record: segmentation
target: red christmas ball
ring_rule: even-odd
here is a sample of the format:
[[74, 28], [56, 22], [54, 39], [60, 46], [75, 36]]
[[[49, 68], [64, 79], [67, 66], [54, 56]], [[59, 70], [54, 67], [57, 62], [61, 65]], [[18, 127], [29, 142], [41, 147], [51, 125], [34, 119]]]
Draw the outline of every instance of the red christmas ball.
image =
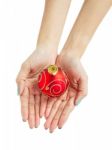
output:
[[65, 92], [69, 85], [69, 81], [66, 75], [63, 70], [55, 65], [50, 65], [50, 66], [42, 71], [39, 76], [38, 81], [38, 85], [39, 89], [43, 92], [42, 93], [47, 95], [51, 97], [57, 97], [61, 95]]

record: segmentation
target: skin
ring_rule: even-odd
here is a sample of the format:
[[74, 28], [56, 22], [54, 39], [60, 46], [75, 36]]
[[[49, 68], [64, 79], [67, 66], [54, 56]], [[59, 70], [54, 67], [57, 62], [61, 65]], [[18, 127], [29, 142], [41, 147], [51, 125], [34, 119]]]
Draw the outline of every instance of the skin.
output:
[[[58, 0], [54, 1], [50, 0], [46, 0], [45, 3], [45, 7], [42, 21], [39, 36], [37, 42], [36, 48], [32, 54], [24, 61], [18, 74], [16, 81], [19, 88], [19, 92], [21, 104], [21, 112], [23, 121], [27, 121], [28, 119], [29, 127], [31, 128], [38, 127], [40, 121], [40, 117], [44, 115], [47, 103], [47, 101], [48, 97], [44, 95], [40, 92], [36, 86], [38, 75], [42, 70], [51, 64], [55, 64], [55, 62], [57, 55], [57, 50], [64, 24], [71, 0]], [[54, 103], [55, 99], [49, 99]]]
[[[52, 63], [55, 63], [54, 58], [54, 54], [52, 53], [51, 55], [50, 51], [41, 50], [41, 51], [36, 49], [29, 58], [25, 61], [21, 67], [20, 71], [17, 78], [17, 83], [19, 87], [19, 92], [21, 103], [21, 112], [23, 121], [28, 121], [30, 128], [37, 127], [38, 127], [40, 120], [40, 116], [41, 114], [44, 110], [46, 106], [47, 102], [47, 97], [40, 93], [39, 89], [38, 91], [37, 83], [39, 72], [41, 71]], [[40, 110], [42, 106], [43, 106], [43, 108], [42, 110]]]
[[[58, 0], [54, 1], [50, 0], [46, 0], [44, 13], [36, 48], [32, 55], [24, 62], [18, 75], [17, 79], [17, 83], [19, 87], [19, 91], [21, 102], [21, 107], [22, 117], [24, 121], [28, 120], [30, 128], [38, 127], [40, 119], [44, 114], [46, 120], [45, 124], [45, 128], [50, 130], [51, 134], [55, 129], [57, 127], [62, 128], [69, 116], [75, 105], [82, 99], [87, 95], [87, 75], [80, 61], [80, 59], [84, 52], [88, 44], [100, 23], [110, 8], [112, 3], [112, 0], [85, 0], [81, 10], [65, 44], [60, 54], [58, 56], [56, 50], [57, 50], [60, 38], [63, 28], [66, 17], [71, 1], [67, 0]], [[35, 85], [36, 85], [37, 80], [39, 72], [50, 64], [56, 64], [64, 70], [67, 74], [71, 84], [69, 88], [63, 95], [58, 98], [53, 98], [48, 99], [48, 97], [42, 94]]]
[[[65, 44], [59, 56], [57, 56], [57, 65], [61, 67], [68, 75], [70, 82], [71, 80], [71, 85], [69, 89], [68, 90], [68, 94], [69, 100], [65, 102], [65, 104], [61, 103], [56, 112], [54, 116], [54, 118], [51, 114], [53, 113], [53, 108], [52, 106], [51, 112], [45, 123], [45, 128], [49, 128], [51, 134], [58, 125], [58, 128], [62, 128], [71, 112], [74, 108], [74, 102], [76, 106], [87, 94], [88, 84], [88, 78], [86, 73], [80, 61], [80, 59], [84, 52], [87, 46], [95, 32], [98, 26], [110, 8], [112, 3], [112, 0], [102, 0], [104, 1], [98, 0], [86, 0], [84, 3], [75, 23], [74, 23], [73, 27]], [[57, 102], [56, 101], [55, 106]]]

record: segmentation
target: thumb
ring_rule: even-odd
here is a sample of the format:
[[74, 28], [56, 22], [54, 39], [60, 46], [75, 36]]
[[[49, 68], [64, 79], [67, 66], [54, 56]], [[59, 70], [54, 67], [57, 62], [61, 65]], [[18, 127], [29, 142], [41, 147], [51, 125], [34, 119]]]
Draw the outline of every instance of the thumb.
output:
[[17, 76], [16, 81], [16, 82], [18, 86], [18, 94], [21, 95], [23, 93], [25, 85], [25, 81], [28, 76], [30, 72], [30, 66], [29, 65], [24, 63], [21, 67], [21, 68]]
[[85, 79], [81, 78], [79, 82], [79, 84], [76, 97], [75, 100], [75, 105], [78, 105], [82, 100], [85, 96], [87, 96], [88, 89], [88, 85], [86, 77]]

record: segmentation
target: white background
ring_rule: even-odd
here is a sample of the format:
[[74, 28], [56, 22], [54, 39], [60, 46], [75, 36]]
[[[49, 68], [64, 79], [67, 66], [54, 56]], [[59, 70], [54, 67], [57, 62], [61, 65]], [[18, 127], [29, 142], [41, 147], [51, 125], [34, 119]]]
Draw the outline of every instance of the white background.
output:
[[[103, 21], [100, 25], [98, 29], [90, 43], [82, 59], [82, 62], [88, 74], [89, 78], [89, 94], [78, 107], [74, 110], [70, 116], [68, 121], [62, 130], [57, 130], [52, 134], [44, 130], [43, 124], [45, 120], [42, 118], [41, 124], [38, 129], [29, 130], [27, 123], [23, 123], [21, 118], [20, 111], [20, 102], [17, 96], [15, 79], [18, 72], [21, 64], [30, 54], [34, 50], [41, 21], [43, 11], [44, 7], [44, 0], [0, 0], [0, 92], [0, 149], [3, 150], [39, 150], [37, 149], [43, 150], [47, 149], [48, 150], [92, 150], [100, 149], [105, 150], [112, 150], [112, 8], [108, 13]], [[83, 0], [72, 0], [72, 2], [60, 44], [59, 51], [63, 45], [82, 4]]]

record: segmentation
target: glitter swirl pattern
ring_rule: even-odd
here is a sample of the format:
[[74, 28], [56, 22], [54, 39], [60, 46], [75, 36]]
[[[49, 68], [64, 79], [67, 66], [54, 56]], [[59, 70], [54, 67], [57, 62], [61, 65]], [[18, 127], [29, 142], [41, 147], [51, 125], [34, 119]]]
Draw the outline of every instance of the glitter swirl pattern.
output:
[[65, 92], [68, 86], [68, 81], [66, 76], [61, 70], [58, 75], [54, 75], [54, 76], [48, 73], [47, 69], [46, 69], [44, 70], [43, 70], [39, 76], [38, 83], [38, 85], [41, 91], [45, 94], [52, 97], [56, 97], [61, 95], [61, 94]]

